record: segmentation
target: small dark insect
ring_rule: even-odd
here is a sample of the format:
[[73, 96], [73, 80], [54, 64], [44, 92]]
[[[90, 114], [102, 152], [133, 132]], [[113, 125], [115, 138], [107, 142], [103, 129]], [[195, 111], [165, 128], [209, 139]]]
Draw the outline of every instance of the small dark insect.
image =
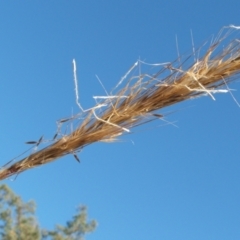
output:
[[63, 123], [68, 121], [72, 119], [73, 118], [67, 118], [59, 120], [59, 123]]
[[58, 133], [56, 133], [53, 138], [54, 141], [58, 135]]
[[35, 141], [27, 141], [29, 142], [25, 142], [25, 144], [37, 144], [39, 142]]
[[30, 141], [24, 143], [26, 144], [36, 144], [37, 147], [42, 141], [43, 137], [44, 136], [40, 137], [41, 138], [37, 141]]
[[163, 115], [154, 113], [153, 115], [152, 113], [153, 116], [161, 118], [163, 117]]
[[73, 154], [73, 155], [78, 162], [80, 163], [80, 160], [76, 154]]

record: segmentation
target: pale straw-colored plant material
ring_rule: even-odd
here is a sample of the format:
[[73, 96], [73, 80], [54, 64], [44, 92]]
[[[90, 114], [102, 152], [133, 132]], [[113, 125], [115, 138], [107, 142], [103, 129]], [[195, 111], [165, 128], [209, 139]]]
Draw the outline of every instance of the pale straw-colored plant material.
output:
[[[59, 120], [59, 125], [74, 120], [75, 128], [67, 134], [61, 134], [59, 129], [51, 144], [44, 148], [34, 152], [18, 161], [14, 160], [3, 166], [0, 172], [0, 179], [4, 179], [11, 176], [40, 165], [48, 163], [68, 154], [73, 154], [78, 161], [76, 153], [89, 144], [100, 141], [111, 142], [121, 135], [129, 132], [132, 128], [155, 119], [164, 118], [157, 111], [174, 104], [203, 95], [207, 95], [214, 99], [214, 93], [229, 92], [228, 83], [236, 79], [240, 72], [240, 41], [235, 37], [232, 39], [233, 34], [237, 32], [238, 27], [231, 26], [228, 28], [224, 28], [206, 50], [202, 57], [197, 56], [203, 51], [203, 47], [190, 56], [190, 60], [194, 62], [186, 68], [187, 61], [183, 62], [178, 60], [173, 63], [159, 65], [155, 74], [149, 73], [139, 73], [136, 77], [130, 75], [141, 61], [136, 62], [119, 83], [118, 86], [125, 85], [115, 94], [110, 94], [102, 98], [98, 97], [101, 101], [96, 106], [68, 119]], [[76, 76], [76, 69], [74, 69], [75, 85], [77, 89]], [[28, 142], [39, 145], [42, 139], [37, 142]], [[76, 99], [78, 104], [78, 93], [76, 89]], [[227, 45], [224, 41], [228, 41]]]

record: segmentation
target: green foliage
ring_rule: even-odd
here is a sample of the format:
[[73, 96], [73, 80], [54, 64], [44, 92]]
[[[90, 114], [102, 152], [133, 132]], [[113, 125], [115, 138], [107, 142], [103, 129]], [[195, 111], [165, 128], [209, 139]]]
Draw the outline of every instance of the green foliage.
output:
[[0, 185], [0, 239], [3, 240], [70, 240], [83, 240], [86, 233], [93, 232], [96, 228], [97, 224], [95, 220], [87, 221], [87, 209], [85, 206], [79, 207], [76, 214], [73, 216], [72, 220], [67, 222], [66, 226], [57, 225], [53, 231], [41, 229], [35, 217], [35, 205], [33, 201], [31, 201], [24, 203], [20, 197], [16, 195], [5, 185]]
[[50, 239], [55, 240], [83, 240], [84, 234], [90, 232], [94, 231], [97, 225], [96, 221], [92, 220], [91, 222], [87, 223], [87, 210], [85, 206], [81, 206], [78, 210], [76, 215], [74, 215], [72, 220], [67, 222], [67, 226], [63, 226], [59, 225], [56, 226], [56, 230], [52, 231], [43, 231], [43, 235], [44, 239], [45, 239], [51, 236], [52, 238]]

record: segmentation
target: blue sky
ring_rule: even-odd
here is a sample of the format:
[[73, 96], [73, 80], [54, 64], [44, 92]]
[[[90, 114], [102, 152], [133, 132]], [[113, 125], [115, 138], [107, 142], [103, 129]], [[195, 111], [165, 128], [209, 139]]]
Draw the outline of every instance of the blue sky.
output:
[[[71, 218], [79, 204], [88, 205], [89, 217], [98, 220], [99, 226], [95, 232], [87, 236], [88, 240], [173, 239], [203, 239], [207, 240], [240, 239], [240, 194], [239, 131], [240, 110], [229, 94], [216, 95], [216, 101], [206, 97], [186, 102], [164, 111], [176, 111], [167, 116], [167, 120], [175, 122], [178, 126], [166, 125], [160, 121], [134, 129], [133, 134], [123, 137], [120, 142], [110, 144], [97, 143], [87, 147], [79, 154], [81, 164], [77, 163], [72, 156], [67, 156], [54, 162], [20, 174], [15, 181], [7, 180], [2, 182], [7, 184], [26, 201], [32, 199], [36, 201], [38, 221], [42, 227], [51, 228], [57, 223], [63, 224]], [[134, 62], [140, 58], [151, 63], [172, 61], [177, 58], [176, 35], [180, 53], [192, 50], [191, 30], [195, 45], [199, 46], [213, 34], [217, 34], [221, 27], [231, 24], [239, 25], [240, 1], [161, 1], [157, 0], [141, 1], [134, 0], [130, 1], [9, 1], [0, 1], [0, 77], [1, 81], [0, 96], [1, 121], [0, 128], [1, 149], [0, 154], [1, 166], [28, 148], [24, 142], [39, 139], [42, 135], [50, 140], [56, 131], [56, 120], [69, 116], [78, 111], [75, 101], [72, 67], [72, 58], [77, 60], [81, 104], [85, 109], [94, 105], [92, 95], [103, 95], [104, 91], [95, 76], [97, 73], [107, 90], [111, 90]], [[234, 91], [234, 96], [240, 101], [240, 85], [238, 81], [230, 86], [239, 91]]]

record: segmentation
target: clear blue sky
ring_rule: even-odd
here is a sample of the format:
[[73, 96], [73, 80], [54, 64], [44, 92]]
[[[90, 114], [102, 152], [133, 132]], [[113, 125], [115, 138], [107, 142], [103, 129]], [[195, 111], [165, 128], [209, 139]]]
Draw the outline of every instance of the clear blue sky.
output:
[[[51, 228], [57, 223], [63, 224], [71, 218], [79, 204], [88, 205], [89, 217], [98, 220], [99, 226], [95, 232], [87, 236], [86, 240], [144, 240], [168, 239], [201, 240], [240, 240], [240, 130], [239, 126], [240, 110], [229, 94], [217, 95], [215, 102], [209, 96], [177, 105], [173, 109], [178, 110], [166, 118], [170, 121], [174, 121], [178, 127], [167, 125], [160, 121], [134, 130], [134, 134], [126, 136], [119, 142], [111, 144], [99, 143], [86, 147], [79, 155], [82, 164], [77, 163], [71, 155], [54, 162], [20, 174], [15, 181], [7, 180], [2, 182], [7, 184], [26, 201], [32, 199], [36, 200], [38, 221], [42, 227]], [[150, 63], [172, 61], [177, 57], [176, 40], [177, 35], [180, 54], [192, 49], [191, 34], [192, 29], [195, 46], [199, 46], [213, 34], [217, 34], [221, 27], [231, 24], [240, 25], [239, 14], [240, 2], [236, 0], [222, 1], [162, 1], [158, 0], [138, 1], [91, 1], [8, 1], [0, 1], [0, 108], [1, 112], [0, 137], [1, 146], [0, 163], [2, 165], [28, 148], [24, 142], [39, 139], [43, 134], [45, 138], [52, 138], [56, 131], [56, 120], [66, 117], [78, 111], [75, 102], [72, 67], [72, 58], [77, 60], [81, 102], [84, 108], [91, 107], [94, 103], [92, 95], [103, 95], [104, 91], [95, 77], [97, 73], [107, 90], [111, 90], [134, 62], [140, 58]], [[230, 86], [238, 90], [233, 93], [240, 102], [240, 82]]]

